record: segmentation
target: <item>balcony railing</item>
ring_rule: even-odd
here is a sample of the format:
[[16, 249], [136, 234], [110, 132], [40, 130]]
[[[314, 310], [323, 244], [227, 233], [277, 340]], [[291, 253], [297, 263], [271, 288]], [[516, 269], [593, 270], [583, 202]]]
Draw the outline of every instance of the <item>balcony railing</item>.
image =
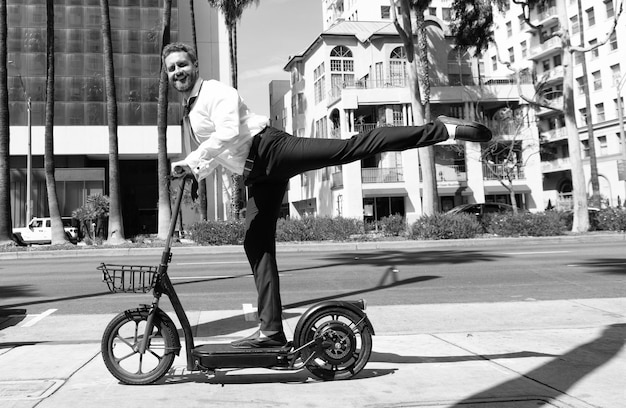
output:
[[507, 178], [511, 174], [513, 179], [519, 180], [525, 179], [524, 170], [524, 166], [517, 166], [511, 169], [507, 165], [503, 164], [483, 164], [483, 180], [498, 180]]
[[561, 39], [558, 37], [552, 37], [543, 43], [535, 46], [531, 48], [530, 52], [531, 58], [536, 58], [540, 55], [551, 49], [561, 48], [562, 46]]
[[361, 171], [362, 183], [388, 183], [403, 182], [403, 168], [362, 168]]
[[[511, 85], [517, 83], [515, 78], [505, 77], [483, 77], [463, 76], [462, 78], [458, 77], [451, 78], [447, 77], [441, 78], [430, 78], [430, 85], [434, 87], [457, 86], [505, 85]], [[341, 89], [371, 89], [392, 88], [399, 87], [404, 88], [408, 86], [408, 77], [393, 77], [395, 78], [372, 80], [374, 79], [366, 79], [356, 80], [352, 82], [345, 82], [334, 87], [329, 93], [329, 97], [336, 98], [340, 96]], [[526, 75], [521, 78], [521, 84], [532, 84], [532, 76]]]
[[548, 142], [560, 140], [567, 138], [567, 131], [565, 127], [560, 127], [562, 128], [557, 128], [547, 131], [541, 132], [540, 136], [543, 142]]
[[446, 181], [444, 182], [453, 181], [467, 181], [467, 175], [465, 165], [435, 165], [435, 169], [436, 173], [437, 181]]

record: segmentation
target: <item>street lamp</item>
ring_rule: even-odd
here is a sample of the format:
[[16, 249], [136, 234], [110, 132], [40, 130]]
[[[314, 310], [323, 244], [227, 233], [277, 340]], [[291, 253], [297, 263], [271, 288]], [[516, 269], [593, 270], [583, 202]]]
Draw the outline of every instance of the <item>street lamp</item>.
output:
[[[32, 217], [31, 189], [32, 181], [32, 129], [31, 120], [32, 116], [31, 103], [31, 98], [27, 93], [21, 74], [18, 71], [18, 76], [27, 106], [27, 169], [26, 192], [26, 224], [27, 226]], [[14, 61], [8, 61], [9, 64], [15, 65]]]
[[620, 137], [622, 148], [622, 152], [621, 169], [618, 165], [618, 171], [621, 170], [621, 174], [618, 174], [618, 177], [621, 176], [624, 182], [624, 191], [625, 193], [624, 200], [626, 200], [626, 137], [624, 129], [624, 119], [622, 103], [621, 98], [621, 89], [626, 82], [626, 74], [624, 74], [619, 81], [616, 86], [617, 96], [618, 120], [619, 121]]

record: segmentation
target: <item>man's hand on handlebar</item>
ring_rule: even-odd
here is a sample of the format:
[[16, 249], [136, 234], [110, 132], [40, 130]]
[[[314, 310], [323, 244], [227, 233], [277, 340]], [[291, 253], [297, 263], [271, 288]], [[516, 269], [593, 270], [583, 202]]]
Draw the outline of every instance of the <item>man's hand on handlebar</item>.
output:
[[192, 174], [191, 168], [183, 161], [178, 161], [180, 162], [174, 162], [171, 167], [172, 169], [171, 173], [172, 177], [177, 178], [181, 178]]

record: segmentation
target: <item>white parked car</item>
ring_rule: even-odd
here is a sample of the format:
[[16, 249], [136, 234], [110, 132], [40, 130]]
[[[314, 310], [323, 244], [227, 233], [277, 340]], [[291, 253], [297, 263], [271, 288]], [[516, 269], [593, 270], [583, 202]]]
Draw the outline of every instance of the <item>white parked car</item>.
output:
[[[13, 233], [17, 242], [23, 245], [34, 244], [51, 244], [51, 222], [50, 218], [46, 218], [34, 217], [26, 227], [13, 228]], [[62, 217], [65, 232], [71, 243], [76, 243], [78, 239], [78, 229], [72, 225], [72, 217]]]

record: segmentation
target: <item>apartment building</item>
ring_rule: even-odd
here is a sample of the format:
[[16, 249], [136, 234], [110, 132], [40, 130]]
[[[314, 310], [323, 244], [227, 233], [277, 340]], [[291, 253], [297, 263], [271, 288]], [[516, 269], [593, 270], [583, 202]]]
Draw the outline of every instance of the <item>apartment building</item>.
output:
[[[501, 181], [514, 160], [515, 171], [505, 185], [512, 187], [519, 207], [542, 211], [544, 203], [538, 132], [535, 122], [535, 112], [519, 95], [519, 89], [532, 94], [534, 90], [530, 76], [524, 78], [519, 88], [511, 73], [469, 53], [457, 51], [449, 37], [450, 1], [433, 2], [427, 13], [431, 87], [431, 109], [433, 118], [441, 114], [483, 121], [489, 125], [504, 146], [515, 145], [515, 155], [505, 157], [504, 150], [486, 153], [479, 144], [449, 142], [435, 146], [437, 187], [443, 211], [463, 203], [490, 201], [511, 202], [509, 191]], [[291, 75], [291, 90], [287, 93], [285, 105], [293, 134], [300, 137], [343, 138], [381, 126], [414, 125], [406, 71], [406, 57], [401, 39], [391, 21], [389, 2], [384, 0], [323, 0], [324, 31], [301, 54], [292, 56], [285, 68]], [[293, 216], [310, 214], [378, 219], [393, 214], [402, 214], [411, 222], [422, 214], [422, 182], [417, 150], [382, 154], [364, 161], [306, 173], [291, 180], [289, 192], [290, 211]], [[515, 127], [504, 119], [513, 116], [520, 119]], [[521, 32], [526, 41], [530, 41], [531, 33]]]
[[[574, 54], [574, 90], [576, 119], [582, 147], [584, 170], [587, 183], [587, 193], [591, 194], [590, 176], [591, 172], [589, 151], [591, 145], [595, 148], [595, 152], [602, 205], [614, 206], [623, 203], [626, 196], [626, 171], [621, 163], [625, 161], [624, 140], [620, 133], [620, 124], [623, 120], [623, 103], [621, 114], [617, 106], [623, 99], [621, 92], [626, 77], [623, 71], [626, 66], [626, 27], [622, 16], [621, 22], [605, 44], [590, 52]], [[520, 13], [512, 6], [510, 12], [501, 18], [500, 23], [517, 25], [518, 32], [531, 33], [530, 41], [524, 44], [511, 44], [514, 56], [532, 61], [536, 78], [536, 88], [543, 101], [558, 106], [562, 105], [563, 87], [562, 45], [558, 38], [543, 40], [558, 27], [559, 4], [565, 6], [573, 45], [592, 46], [606, 39], [611, 20], [617, 12], [616, 2], [611, 0], [581, 0], [582, 26], [579, 21], [578, 0], [567, 0], [560, 2], [552, 0], [546, 6], [532, 10], [530, 16], [531, 23], [541, 29], [536, 29], [521, 23], [514, 13]], [[563, 114], [550, 109], [542, 108], [537, 111], [537, 123], [542, 147], [541, 152], [544, 200], [559, 208], [570, 208], [572, 187], [570, 157]], [[583, 57], [587, 66], [588, 96], [591, 104], [587, 107], [585, 95], [585, 78], [583, 72]], [[584, 44], [581, 44], [581, 30], [584, 37]], [[587, 122], [592, 124], [590, 134]]]
[[[55, 94], [54, 147], [57, 185], [61, 214], [66, 217], [83, 204], [87, 195], [108, 193], [108, 132], [104, 91], [100, 0], [62, 0], [55, 2]], [[162, 0], [109, 0], [110, 7], [118, 109], [118, 132], [125, 232], [130, 235], [145, 232], [156, 232], [157, 196], [157, 130], [156, 126], [158, 87], [160, 65]], [[8, 70], [10, 126], [11, 193], [13, 225], [17, 226], [26, 224], [27, 159], [32, 156], [32, 185], [31, 190], [32, 216], [47, 216], [48, 210], [43, 168], [45, 83], [46, 77], [46, 11], [44, 2], [8, 0]], [[197, 24], [198, 50], [201, 74], [205, 78], [228, 78], [228, 52], [223, 19], [205, 2], [195, 2], [195, 16], [202, 16], [203, 24]], [[181, 116], [179, 96], [171, 91], [168, 115], [167, 144], [168, 155], [173, 158], [181, 154], [180, 120]], [[172, 0], [171, 40], [192, 41], [189, 2]], [[210, 205], [215, 217], [229, 204], [222, 199], [221, 194], [213, 194], [215, 202]], [[221, 179], [209, 180], [209, 187], [222, 193]]]

